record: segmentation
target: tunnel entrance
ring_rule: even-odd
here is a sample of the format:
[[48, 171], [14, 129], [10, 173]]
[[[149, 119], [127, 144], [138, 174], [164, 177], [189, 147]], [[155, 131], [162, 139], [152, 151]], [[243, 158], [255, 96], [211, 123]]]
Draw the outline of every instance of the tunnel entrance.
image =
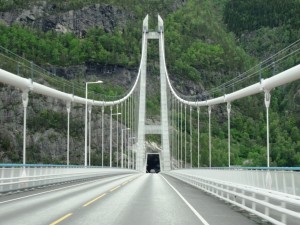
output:
[[160, 154], [158, 153], [147, 153], [147, 158], [146, 173], [159, 173], [161, 169], [160, 164]]

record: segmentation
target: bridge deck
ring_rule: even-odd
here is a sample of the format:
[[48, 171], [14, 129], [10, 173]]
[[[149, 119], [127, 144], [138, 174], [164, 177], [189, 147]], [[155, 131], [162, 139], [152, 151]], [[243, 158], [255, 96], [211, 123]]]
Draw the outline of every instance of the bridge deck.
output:
[[[50, 187], [42, 189], [4, 196], [0, 197], [0, 224], [84, 224], [112, 224], [116, 225], [137, 224], [176, 224], [180, 225], [185, 224], [206, 224], [229, 224], [250, 225], [256, 223], [245, 216], [231, 209], [229, 205], [224, 204], [217, 199], [203, 193], [196, 189], [173, 178], [164, 175], [156, 174], [144, 174], [142, 175], [123, 175], [104, 178], [97, 180], [74, 184], [66, 184], [62, 186]], [[166, 182], [168, 181], [179, 192], [188, 203], [185, 203], [175, 190]], [[202, 215], [203, 220], [199, 219]], [[191, 204], [190, 208], [187, 204]]]

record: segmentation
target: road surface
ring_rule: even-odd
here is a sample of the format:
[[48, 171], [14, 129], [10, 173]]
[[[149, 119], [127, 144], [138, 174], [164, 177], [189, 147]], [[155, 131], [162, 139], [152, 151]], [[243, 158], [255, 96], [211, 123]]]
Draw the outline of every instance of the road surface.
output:
[[231, 206], [180, 181], [166, 175], [156, 174], [137, 174], [133, 175], [123, 175], [108, 177], [90, 181], [86, 181], [79, 183], [72, 183], [13, 194], [0, 197], [0, 225], [24, 225], [59, 224], [116, 225], [192, 225], [196, 224], [215, 225], [231, 225], [235, 224], [242, 225], [252, 225], [257, 223], [250, 219], [245, 215], [232, 209]]

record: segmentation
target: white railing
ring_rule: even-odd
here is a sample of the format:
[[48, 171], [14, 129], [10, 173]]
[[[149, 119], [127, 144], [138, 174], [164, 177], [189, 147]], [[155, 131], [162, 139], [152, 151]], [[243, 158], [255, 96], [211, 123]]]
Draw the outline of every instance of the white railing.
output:
[[134, 170], [115, 168], [99, 168], [91, 167], [91, 168], [64, 166], [33, 166], [5, 166], [0, 168], [0, 193], [8, 192], [42, 186], [66, 182], [74, 181], [82, 179], [86, 179], [99, 177], [116, 175], [123, 174], [132, 174], [138, 172]]
[[227, 170], [211, 169], [189, 169], [185, 170], [175, 170], [165, 173], [185, 182], [213, 195], [223, 200], [241, 208], [274, 224], [297, 224], [300, 219], [300, 172], [294, 171], [262, 170], [256, 170], [234, 169]]

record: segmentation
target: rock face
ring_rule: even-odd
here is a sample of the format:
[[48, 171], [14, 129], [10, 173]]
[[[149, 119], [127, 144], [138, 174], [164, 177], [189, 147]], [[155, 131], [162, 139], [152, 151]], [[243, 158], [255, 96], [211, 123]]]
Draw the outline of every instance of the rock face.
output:
[[17, 23], [30, 27], [37, 28], [45, 32], [53, 30], [54, 31], [64, 33], [70, 32], [82, 37], [86, 34], [87, 30], [94, 27], [103, 28], [107, 32], [113, 32], [117, 28], [121, 30], [125, 27], [127, 20], [131, 19], [133, 15], [121, 10], [114, 6], [105, 4], [96, 4], [77, 10], [71, 10], [64, 12], [55, 12], [56, 5], [53, 3], [41, 1], [39, 4], [32, 6], [28, 9], [18, 10], [6, 12], [0, 12], [0, 20], [9, 25]]
[[[36, 163], [65, 164], [67, 156], [67, 122], [66, 103], [58, 100], [30, 93], [29, 96], [29, 102], [27, 110], [27, 133], [26, 137], [27, 163]], [[21, 91], [14, 88], [1, 85], [0, 90], [0, 163], [22, 163], [23, 139], [23, 108], [21, 98]], [[70, 117], [70, 164], [83, 164], [84, 160], [84, 126], [85, 110], [84, 106], [76, 104], [72, 106]], [[92, 165], [100, 165], [102, 149], [102, 134], [101, 111], [101, 107], [94, 107], [92, 111], [91, 140]], [[104, 113], [103, 139], [105, 162], [108, 166], [109, 140], [110, 116]], [[112, 148], [115, 153], [118, 145], [120, 147], [121, 135], [121, 130], [126, 127], [113, 119], [112, 128], [113, 137]], [[116, 138], [117, 130], [118, 123], [119, 144]], [[107, 109], [106, 113], [110, 112]], [[117, 158], [114, 158], [115, 163]]]
[[[10, 26], [17, 23], [26, 26], [39, 29], [45, 32], [52, 31], [63, 33], [71, 32], [83, 39], [88, 29], [96, 27], [102, 28], [107, 32], [112, 32], [117, 29], [122, 31], [128, 21], [134, 17], [131, 13], [114, 6], [105, 4], [96, 4], [76, 10], [58, 11], [55, 4], [50, 1], [34, 1], [34, 3], [29, 2], [27, 9], [17, 9], [7, 12], [0, 12], [0, 22]], [[27, 163], [55, 163], [62, 164], [66, 163], [67, 140], [67, 116], [65, 103], [57, 100], [30, 93], [28, 109], [26, 145], [27, 153]], [[21, 91], [0, 83], [0, 163], [22, 163], [23, 137], [23, 108], [21, 98]], [[66, 67], [44, 68], [60, 76], [70, 80], [84, 77], [91, 80], [91, 76], [96, 77], [107, 83], [112, 83], [124, 87], [127, 91], [134, 81], [138, 71], [112, 65], [103, 65], [87, 62], [83, 65], [77, 65]], [[80, 105], [72, 105], [70, 124], [70, 164], [83, 164], [84, 160], [84, 107]], [[94, 107], [93, 111], [91, 144], [92, 160], [92, 165], [101, 165], [102, 138], [101, 109]], [[105, 113], [104, 122], [104, 137], [103, 141], [104, 147], [104, 163], [108, 166], [109, 140], [109, 115]], [[159, 90], [159, 76], [153, 76], [150, 71], [147, 77], [147, 88], [149, 96], [155, 96]], [[147, 149], [151, 152], [160, 152], [160, 147], [154, 143], [147, 143]], [[174, 11], [185, 4], [188, 0], [176, 0], [172, 6]], [[125, 126], [113, 120], [113, 132], [115, 136], [117, 124], [119, 125], [119, 142], [121, 135], [121, 129]], [[116, 137], [112, 143], [113, 152], [116, 153], [117, 145]], [[190, 87], [186, 87], [190, 92]]]

